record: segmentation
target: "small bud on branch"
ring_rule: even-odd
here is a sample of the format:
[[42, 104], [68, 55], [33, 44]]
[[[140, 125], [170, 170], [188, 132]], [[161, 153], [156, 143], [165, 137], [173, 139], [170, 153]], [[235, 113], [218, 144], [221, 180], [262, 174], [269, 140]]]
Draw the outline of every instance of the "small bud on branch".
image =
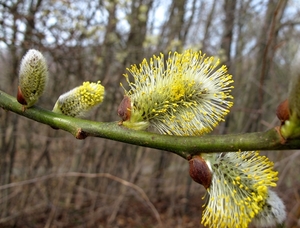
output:
[[17, 98], [18, 102], [22, 104], [26, 108], [33, 106], [37, 102], [39, 98], [43, 93], [45, 89], [48, 79], [48, 69], [46, 61], [42, 54], [38, 50], [30, 49], [23, 58], [20, 65], [19, 76], [19, 82]]

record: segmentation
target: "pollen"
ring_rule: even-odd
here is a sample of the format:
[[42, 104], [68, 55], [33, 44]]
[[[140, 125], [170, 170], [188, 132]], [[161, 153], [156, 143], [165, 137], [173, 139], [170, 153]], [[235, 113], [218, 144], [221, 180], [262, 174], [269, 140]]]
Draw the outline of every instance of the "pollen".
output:
[[[205, 160], [211, 164], [213, 176], [211, 185], [208, 191], [210, 198], [203, 212], [202, 219], [202, 224], [212, 227], [248, 227], [253, 218], [257, 216], [263, 209], [267, 202], [269, 194], [269, 188], [276, 184], [277, 179], [277, 173], [273, 169], [273, 163], [268, 160], [266, 156], [260, 156], [258, 151], [251, 151], [249, 152], [235, 152], [227, 153], [205, 154], [202, 155]], [[247, 169], [247, 172], [242, 171]], [[234, 216], [238, 214], [240, 216]]]
[[104, 98], [105, 90], [100, 81], [96, 83], [86, 81], [88, 82], [84, 82], [81, 86], [75, 88], [64, 94], [60, 96], [55, 105], [52, 112], [54, 112], [74, 117], [85, 117], [89, 112], [100, 104], [101, 104]]
[[[127, 69], [128, 73], [124, 75], [129, 87], [128, 91], [122, 84], [126, 96], [130, 97], [131, 103], [131, 118], [123, 122], [124, 126], [136, 129], [140, 122], [148, 123], [145, 127], [151, 126], [159, 132], [165, 134], [188, 136], [195, 135], [201, 135], [212, 131], [224, 118], [229, 112], [230, 107], [233, 105], [231, 93], [232, 85], [233, 81], [232, 76], [228, 74], [226, 66], [219, 66], [220, 61], [212, 57], [207, 57], [199, 51], [186, 50], [181, 54], [177, 52], [170, 52], [165, 60], [165, 54], [155, 55], [148, 61], [145, 59], [138, 65], [133, 65]], [[133, 78], [133, 82], [128, 79], [130, 74]]]

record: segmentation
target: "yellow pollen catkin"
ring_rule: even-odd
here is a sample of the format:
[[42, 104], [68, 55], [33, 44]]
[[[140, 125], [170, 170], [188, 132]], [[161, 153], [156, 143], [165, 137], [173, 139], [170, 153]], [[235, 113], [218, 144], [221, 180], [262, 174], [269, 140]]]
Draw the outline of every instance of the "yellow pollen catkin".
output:
[[96, 83], [92, 82], [85, 82], [80, 86], [75, 88], [64, 94], [60, 96], [55, 105], [52, 112], [54, 112], [74, 117], [84, 117], [94, 108], [101, 104], [104, 98], [105, 90], [100, 81]]
[[[158, 56], [153, 56], [148, 62], [145, 58], [140, 65], [134, 65], [127, 69], [129, 73], [134, 78], [134, 82], [129, 81], [129, 74], [124, 74], [130, 90], [127, 90], [123, 87], [125, 91], [125, 95], [129, 97], [131, 102], [131, 115], [129, 119], [123, 122], [124, 126], [135, 129], [144, 129], [151, 126], [163, 134], [180, 135], [184, 136], [199, 135], [210, 132], [217, 126], [220, 121], [223, 121], [233, 103], [231, 94], [232, 85], [233, 81], [232, 76], [228, 74], [225, 66], [219, 66], [219, 61], [212, 57], [207, 57], [199, 51], [186, 50], [182, 54], [175, 52], [170, 52], [166, 61], [163, 53]], [[139, 122], [144, 123], [144, 128], [140, 128]]]
[[[212, 168], [213, 177], [211, 185], [208, 191], [210, 198], [203, 212], [202, 220], [202, 224], [212, 227], [248, 227], [250, 223], [255, 216], [258, 216], [267, 202], [269, 194], [269, 188], [273, 186], [277, 180], [277, 173], [273, 169], [273, 163], [268, 160], [266, 156], [260, 156], [258, 151], [250, 151], [248, 152], [234, 152], [226, 153], [202, 154], [204, 160], [208, 162]], [[256, 178], [250, 178], [254, 176], [255, 174]], [[237, 214], [240, 216], [235, 216]]]

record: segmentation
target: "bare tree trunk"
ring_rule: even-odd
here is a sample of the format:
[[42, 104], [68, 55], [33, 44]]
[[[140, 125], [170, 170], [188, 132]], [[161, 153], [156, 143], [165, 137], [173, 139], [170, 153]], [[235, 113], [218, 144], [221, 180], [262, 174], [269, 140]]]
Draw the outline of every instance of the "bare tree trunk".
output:
[[224, 50], [225, 55], [226, 57], [225, 64], [228, 68], [230, 73], [231, 59], [231, 49], [233, 34], [234, 24], [235, 18], [236, 0], [225, 0], [224, 5], [225, 18], [224, 23], [224, 30], [221, 43], [221, 49]]
[[202, 44], [203, 48], [202, 49], [204, 53], [206, 53], [210, 35], [210, 31], [213, 20], [213, 17], [215, 12], [216, 4], [217, 0], [214, 0], [212, 4], [212, 6], [208, 15], [205, 26], [203, 39], [202, 40]]
[[[233, 42], [232, 40], [233, 38], [233, 33], [236, 9], [236, 0], [225, 0], [224, 3], [224, 7], [223, 5], [225, 16], [224, 25], [224, 29], [221, 42], [221, 50], [224, 52], [222, 57], [225, 58], [224, 63], [228, 68], [229, 73], [230, 73], [231, 59], [231, 46]], [[229, 120], [230, 116], [226, 116], [226, 121], [220, 124], [219, 131], [220, 134], [224, 134], [226, 132], [230, 122]]]
[[[159, 50], [160, 51], [167, 52], [173, 48], [174, 48], [178, 51], [186, 41], [182, 39], [185, 37], [185, 33], [183, 29], [185, 24], [184, 20], [186, 4], [188, 2], [185, 0], [179, 0], [177, 1], [173, 1], [171, 5], [169, 10], [170, 14], [167, 20], [163, 26], [161, 32], [160, 37], [162, 37], [158, 46]], [[176, 40], [177, 44], [173, 47], [172, 42]]]
[[197, 7], [196, 6], [198, 1], [197, 0], [193, 0], [192, 7], [191, 11], [190, 12], [191, 14], [189, 18], [187, 19], [186, 20], [184, 28], [182, 30], [182, 40], [183, 44], [185, 44], [187, 39], [187, 36], [192, 24], [193, 20], [194, 19], [196, 15], [196, 11]]
[[102, 51], [101, 55], [104, 57], [102, 70], [103, 78], [103, 82], [101, 82], [105, 85], [112, 81], [112, 79], [110, 76], [110, 70], [113, 64], [113, 63], [115, 52], [114, 44], [115, 44], [117, 40], [116, 29], [117, 20], [116, 15], [116, 11], [117, 5], [118, 4], [113, 1], [110, 2], [110, 7], [108, 7], [109, 16], [108, 18], [108, 22], [106, 27], [106, 31], [104, 41], [102, 47]]
[[[280, 27], [280, 21], [287, 4], [287, 0], [282, 1], [270, 0], [268, 6], [265, 17], [264, 24], [260, 32], [260, 35], [257, 42], [258, 50], [256, 57], [256, 70], [253, 77], [250, 88], [249, 93], [249, 100], [245, 103], [251, 105], [252, 117], [247, 120], [250, 120], [246, 123], [245, 130], [247, 132], [252, 132], [256, 131], [263, 130], [261, 123], [263, 110], [264, 100], [264, 89], [266, 80], [270, 77], [270, 71], [275, 54], [279, 29]], [[253, 83], [253, 81], [260, 83], [257, 87], [257, 83]]]
[[126, 66], [130, 64], [138, 64], [144, 57], [143, 44], [145, 40], [146, 36], [147, 28], [147, 20], [148, 14], [152, 6], [153, 2], [152, 0], [135, 0], [131, 2], [131, 12], [130, 16], [128, 20], [130, 24], [130, 30], [129, 35], [127, 41], [126, 49], [128, 53], [126, 58], [124, 62], [124, 66]]

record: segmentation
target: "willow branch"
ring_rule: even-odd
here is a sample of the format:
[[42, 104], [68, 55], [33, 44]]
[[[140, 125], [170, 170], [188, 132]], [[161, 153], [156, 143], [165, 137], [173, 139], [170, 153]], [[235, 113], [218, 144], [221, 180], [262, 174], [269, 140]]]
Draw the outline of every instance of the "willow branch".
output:
[[284, 141], [278, 132], [276, 127], [265, 132], [261, 132], [238, 134], [198, 136], [173, 136], [163, 135], [142, 131], [131, 130], [119, 125], [118, 122], [98, 122], [70, 117], [54, 113], [36, 106], [23, 110], [23, 107], [17, 102], [15, 98], [0, 90], [0, 107], [33, 120], [70, 133], [78, 139], [83, 139], [89, 136], [98, 137], [146, 147], [160, 149], [174, 153], [186, 159], [193, 155], [203, 152], [207, 153], [212, 152], [223, 152], [255, 150], [277, 150], [300, 149], [300, 139], [293, 139], [288, 141]]

